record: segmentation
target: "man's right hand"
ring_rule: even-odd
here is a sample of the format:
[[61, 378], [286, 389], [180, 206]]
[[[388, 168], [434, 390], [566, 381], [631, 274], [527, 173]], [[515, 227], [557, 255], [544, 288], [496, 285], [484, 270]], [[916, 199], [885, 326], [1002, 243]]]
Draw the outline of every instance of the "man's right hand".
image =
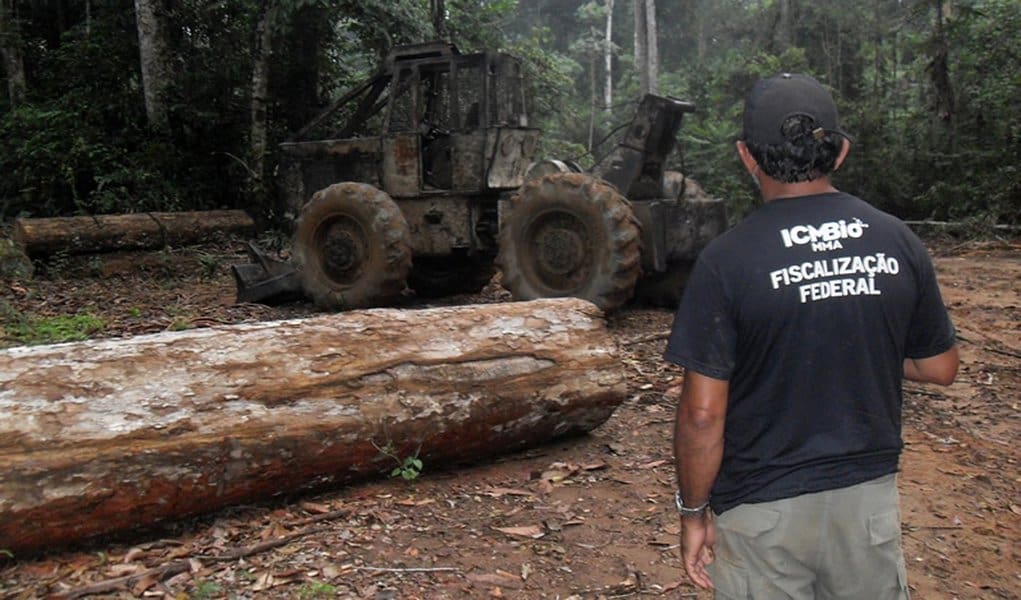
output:
[[715, 589], [706, 568], [715, 558], [714, 550], [716, 541], [716, 530], [711, 511], [707, 511], [699, 516], [681, 517], [681, 552], [686, 572], [696, 586], [705, 589]]

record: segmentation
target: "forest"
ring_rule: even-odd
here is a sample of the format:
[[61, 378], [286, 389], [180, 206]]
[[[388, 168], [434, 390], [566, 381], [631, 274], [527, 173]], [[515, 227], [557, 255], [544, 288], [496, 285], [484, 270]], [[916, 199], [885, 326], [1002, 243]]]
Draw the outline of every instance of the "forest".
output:
[[902, 218], [960, 222], [975, 234], [1021, 222], [1021, 87], [1020, 2], [1011, 0], [592, 0], [0, 0], [0, 49], [5, 87], [0, 103], [0, 222], [18, 217], [243, 208], [265, 227], [287, 227], [277, 188], [278, 146], [348, 90], [374, 72], [395, 44], [445, 39], [463, 51], [500, 50], [523, 57], [528, 72], [529, 124], [544, 130], [539, 155], [591, 165], [607, 148], [646, 90], [696, 103], [681, 127], [673, 167], [700, 182], [711, 195], [727, 199], [734, 219], [755, 206], [755, 192], [734, 154], [744, 94], [756, 79], [785, 71], [811, 73], [835, 93], [844, 127], [854, 138], [852, 157], [836, 178], [837, 185]]

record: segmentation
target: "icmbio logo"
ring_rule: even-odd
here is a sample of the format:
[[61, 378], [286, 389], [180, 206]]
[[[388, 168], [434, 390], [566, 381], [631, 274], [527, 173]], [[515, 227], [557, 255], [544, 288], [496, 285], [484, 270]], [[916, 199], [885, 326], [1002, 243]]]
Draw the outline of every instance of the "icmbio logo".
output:
[[780, 230], [780, 234], [785, 247], [790, 248], [811, 243], [814, 252], [842, 249], [841, 240], [861, 238], [868, 224], [856, 218], [850, 222], [843, 220], [827, 222], [819, 225], [799, 225]]

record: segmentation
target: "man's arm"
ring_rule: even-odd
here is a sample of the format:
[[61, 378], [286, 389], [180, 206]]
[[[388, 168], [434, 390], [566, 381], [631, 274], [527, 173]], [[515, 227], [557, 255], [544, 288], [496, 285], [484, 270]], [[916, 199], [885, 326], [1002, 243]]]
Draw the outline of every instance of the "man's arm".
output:
[[[674, 442], [676, 471], [681, 497], [685, 506], [691, 508], [699, 506], [708, 501], [711, 489], [720, 468], [724, 444], [724, 429], [729, 385], [727, 381], [716, 379], [688, 370], [680, 393], [676, 416]], [[682, 516], [681, 551], [686, 571], [694, 584], [710, 590], [713, 586], [705, 567], [713, 560], [713, 547], [715, 543], [715, 530], [709, 510], [698, 515]]]
[[729, 385], [727, 381], [715, 379], [689, 370], [686, 373], [677, 408], [674, 436], [674, 444], [677, 475], [682, 497], [686, 506], [698, 506], [707, 500], [719, 469], [723, 452], [723, 437]]
[[954, 382], [959, 365], [959, 356], [957, 346], [953, 345], [949, 350], [934, 356], [920, 359], [906, 358], [903, 365], [905, 379], [919, 382], [934, 383], [946, 386]]

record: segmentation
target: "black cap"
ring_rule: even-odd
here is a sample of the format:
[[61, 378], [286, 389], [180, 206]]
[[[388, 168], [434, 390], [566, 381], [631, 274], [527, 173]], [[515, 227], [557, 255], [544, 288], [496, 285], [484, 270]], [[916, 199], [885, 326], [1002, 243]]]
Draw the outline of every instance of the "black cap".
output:
[[801, 115], [808, 117], [813, 121], [812, 133], [819, 137], [826, 133], [835, 133], [849, 139], [848, 135], [839, 129], [837, 108], [830, 93], [815, 79], [806, 75], [785, 73], [774, 77], [758, 81], [749, 94], [745, 102], [742, 140], [758, 145], [782, 145], [788, 138], [783, 129], [784, 123], [791, 117]]

